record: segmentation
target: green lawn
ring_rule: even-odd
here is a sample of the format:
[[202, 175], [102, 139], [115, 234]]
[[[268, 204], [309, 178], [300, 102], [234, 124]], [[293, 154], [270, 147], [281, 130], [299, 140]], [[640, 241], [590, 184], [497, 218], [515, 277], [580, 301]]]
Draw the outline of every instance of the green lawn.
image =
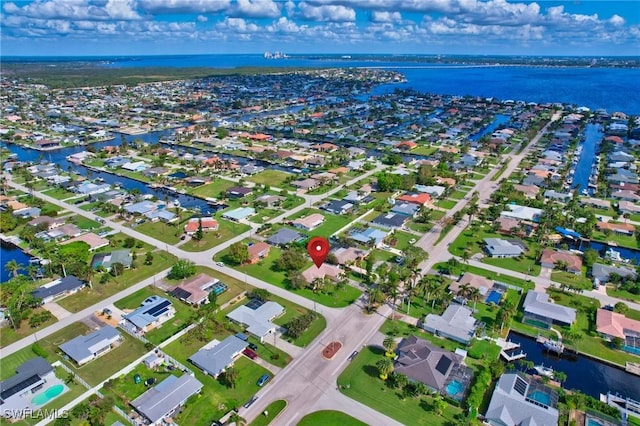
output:
[[[35, 333], [57, 322], [58, 321], [56, 317], [52, 315], [50, 319], [39, 326], [34, 328], [30, 327], [28, 320], [23, 320], [19, 328], [15, 330], [9, 326], [2, 327], [2, 331], [0, 333], [0, 346], [4, 347], [19, 340]], [[33, 312], [34, 315], [40, 312], [45, 308], [37, 308]]]
[[451, 275], [457, 276], [465, 272], [470, 272], [494, 280], [521, 287], [526, 290], [535, 288], [533, 283], [529, 281], [525, 281], [521, 279], [498, 273], [462, 263], [452, 270], [451, 271], [447, 263], [443, 262], [434, 265], [434, 270], [438, 271], [442, 270], [445, 271], [449, 271]]
[[187, 191], [193, 195], [198, 196], [204, 198], [220, 198], [220, 193], [230, 188], [238, 185], [238, 183], [230, 181], [223, 179], [217, 179], [212, 182], [198, 187], [192, 190]]
[[144, 335], [148, 340], [157, 345], [173, 335], [190, 324], [194, 315], [196, 312], [193, 308], [170, 295], [166, 294], [156, 287], [148, 286], [114, 303], [114, 305], [121, 309], [125, 309], [134, 310], [139, 307], [143, 300], [153, 295], [164, 297], [171, 301], [173, 306], [176, 310], [175, 316], [160, 327], [149, 331]]
[[265, 184], [270, 186], [282, 188], [282, 187], [287, 179], [292, 176], [291, 174], [277, 170], [267, 169], [257, 174], [247, 178], [246, 180], [254, 182], [258, 184]]
[[320, 213], [324, 218], [324, 222], [316, 228], [308, 233], [310, 237], [319, 236], [327, 238], [351, 222], [355, 218], [349, 215], [339, 216], [335, 215], [316, 209], [306, 208], [287, 218], [287, 221], [292, 221], [295, 219], [307, 216], [314, 213]]
[[629, 415], [627, 419], [628, 421], [628, 425], [631, 426], [640, 426], [640, 417], [636, 417], [632, 415]]
[[458, 190], [449, 195], [449, 198], [456, 200], [460, 200], [464, 198], [467, 195], [468, 191]]
[[636, 249], [639, 247], [638, 242], [634, 236], [622, 235], [615, 233], [611, 233], [608, 235], [600, 231], [594, 231], [592, 235], [592, 239], [597, 241], [606, 242], [612, 241], [621, 246]]
[[0, 368], [0, 380], [5, 380], [10, 377], [16, 374], [16, 369], [27, 360], [35, 358], [37, 356], [32, 350], [30, 345], [15, 352], [10, 355], [5, 357], [0, 360], [1, 362], [2, 368]]
[[[275, 247], [271, 247], [269, 255], [256, 264], [248, 264], [237, 266], [237, 270], [243, 272], [274, 285], [283, 288], [324, 305], [332, 307], [344, 307], [354, 302], [360, 296], [361, 292], [357, 289], [348, 285], [340, 290], [335, 290], [331, 294], [325, 293], [315, 293], [309, 289], [294, 289], [290, 288], [288, 280], [284, 272], [274, 270], [274, 266], [275, 260], [281, 255], [282, 249]], [[220, 260], [228, 262], [226, 255], [229, 250], [224, 250], [216, 255], [215, 260]], [[313, 265], [310, 259], [305, 268]]]
[[329, 425], [352, 426], [366, 426], [368, 425], [340, 411], [326, 410], [324, 411], [318, 411], [307, 415], [301, 419], [297, 426], [306, 426]]
[[374, 364], [384, 356], [383, 349], [368, 346], [362, 349], [359, 353], [338, 378], [338, 384], [342, 393], [404, 424], [411, 425], [445, 425], [453, 422], [455, 415], [462, 411], [458, 408], [448, 405], [440, 416], [436, 415], [433, 409], [433, 400], [429, 395], [418, 398], [403, 398], [398, 391], [390, 388], [378, 377], [378, 371]]
[[135, 230], [144, 234], [150, 236], [168, 244], [173, 245], [180, 241], [180, 237], [183, 233], [184, 229], [182, 225], [171, 224], [161, 221], [153, 222], [147, 221], [136, 226]]
[[564, 271], [553, 271], [551, 274], [551, 281], [557, 282], [561, 284], [565, 284], [569, 286], [576, 286], [581, 289], [586, 290], [590, 290], [593, 285], [590, 279], [586, 277], [586, 273], [587, 267], [583, 267], [582, 273], [579, 275]]
[[635, 302], [640, 302], [640, 295], [631, 293], [625, 290], [617, 290], [611, 286], [607, 286], [606, 290], [608, 295], [614, 297]]
[[[249, 426], [268, 426], [278, 415], [282, 410], [286, 407], [287, 403], [285, 400], [276, 400], [268, 405], [263, 412], [263, 414], [256, 418], [254, 420]], [[265, 411], [268, 414], [264, 415]]]
[[[406, 232], [395, 230], [393, 234], [386, 238], [389, 245], [399, 250], [406, 250], [410, 246], [414, 245], [419, 238], [420, 237]], [[413, 243], [410, 242], [413, 240]]]
[[73, 223], [83, 230], [88, 230], [100, 228], [101, 226], [98, 222], [80, 215], [75, 215], [71, 221], [71, 223]]
[[[102, 274], [96, 274], [92, 280], [93, 284], [92, 288], [85, 289], [75, 294], [66, 297], [57, 301], [58, 304], [71, 312], [77, 312], [121, 291], [130, 286], [158, 273], [172, 266], [175, 262], [177, 258], [173, 255], [165, 251], [157, 251], [153, 253], [154, 258], [152, 265], [143, 265], [142, 259], [138, 259], [139, 267], [136, 269], [127, 269], [120, 277], [116, 278], [111, 277], [110, 281], [105, 284], [99, 284], [99, 277]], [[142, 250], [138, 253], [145, 253]]]
[[421, 145], [411, 151], [412, 154], [429, 156], [438, 151], [438, 147], [429, 147]]
[[451, 200], [446, 199], [442, 200], [439, 200], [434, 204], [438, 207], [440, 207], [448, 210], [453, 208], [457, 203], [458, 202]]
[[58, 187], [55, 188], [42, 190], [41, 192], [44, 194], [59, 200], [63, 200], [69, 198], [78, 196], [78, 195], [72, 192], [66, 190], [62, 188], [56, 188]]
[[244, 224], [228, 221], [223, 219], [217, 218], [219, 226], [218, 231], [204, 233], [204, 238], [199, 241], [192, 239], [184, 244], [180, 248], [186, 251], [195, 252], [207, 250], [243, 233], [251, 229], [250, 226]]

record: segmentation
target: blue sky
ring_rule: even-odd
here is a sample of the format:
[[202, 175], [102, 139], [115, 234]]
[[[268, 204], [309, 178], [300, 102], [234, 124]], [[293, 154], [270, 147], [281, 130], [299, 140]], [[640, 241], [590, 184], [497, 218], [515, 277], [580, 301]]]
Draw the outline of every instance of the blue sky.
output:
[[261, 53], [265, 51], [281, 51], [287, 53], [383, 53], [450, 54], [597, 55], [640, 55], [640, 0], [568, 1], [463, 0], [61, 0], [11, 1], [3, 0], [0, 13], [0, 45], [3, 56], [131, 55], [245, 53]]

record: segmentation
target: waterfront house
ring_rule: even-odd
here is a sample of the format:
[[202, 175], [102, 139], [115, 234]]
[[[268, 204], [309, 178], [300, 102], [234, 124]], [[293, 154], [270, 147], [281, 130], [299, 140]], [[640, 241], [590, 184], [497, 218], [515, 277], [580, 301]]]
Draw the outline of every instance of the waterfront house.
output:
[[521, 206], [516, 204], [511, 204], [507, 205], [508, 210], [500, 212], [501, 216], [515, 219], [520, 220], [525, 220], [534, 222], [538, 221], [544, 212], [542, 209], [534, 208], [525, 206]]
[[139, 172], [141, 172], [145, 170], [149, 167], [144, 161], [138, 161], [136, 162], [128, 162], [124, 164], [121, 165], [121, 168], [128, 171]]
[[110, 242], [108, 239], [103, 238], [99, 236], [94, 233], [86, 233], [62, 242], [59, 244], [63, 245], [75, 242], [80, 241], [84, 242], [89, 245], [89, 251], [94, 251], [100, 248], [108, 246]]
[[611, 193], [611, 197], [616, 199], [621, 200], [632, 202], [636, 202], [640, 201], [640, 196], [634, 192], [629, 190], [620, 190], [615, 192]]
[[190, 356], [188, 360], [203, 371], [204, 373], [216, 378], [228, 368], [229, 368], [248, 346], [247, 342], [233, 335], [227, 337], [222, 341], [214, 340], [203, 347], [194, 354]]
[[134, 203], [124, 206], [124, 210], [128, 213], [134, 215], [144, 215], [157, 209], [157, 205], [153, 202], [148, 200], [144, 200], [136, 203]]
[[72, 275], [68, 275], [68, 276], [61, 278], [55, 280], [41, 286], [31, 292], [32, 295], [37, 299], [41, 299], [43, 304], [48, 303], [58, 298], [72, 294], [74, 294], [84, 288], [86, 284], [76, 277]]
[[296, 219], [291, 223], [294, 227], [308, 231], [310, 231], [318, 227], [324, 222], [324, 218], [322, 214], [317, 213], [313, 213], [305, 217]]
[[624, 349], [636, 354], [640, 354], [640, 321], [631, 319], [626, 317], [622, 314], [604, 309], [598, 309], [596, 313], [596, 330], [605, 340], [610, 341], [616, 338], [624, 339]]
[[477, 325], [476, 319], [472, 317], [472, 311], [465, 306], [454, 304], [450, 304], [442, 315], [428, 314], [425, 319], [422, 325], [423, 329], [436, 335], [443, 337], [462, 343], [466, 345], [473, 339]]
[[235, 186], [237, 187], [232, 187], [228, 189], [227, 189], [226, 193], [228, 198], [231, 199], [237, 199], [244, 198], [252, 194], [253, 192], [251, 188], [241, 187]]
[[179, 411], [181, 406], [185, 404], [188, 399], [201, 391], [203, 384], [189, 374], [184, 374], [179, 377], [174, 375], [170, 375], [160, 383], [153, 387], [131, 402], [136, 411], [146, 418], [149, 424], [156, 425], [171, 424], [176, 422], [165, 420]]
[[160, 327], [163, 323], [174, 317], [176, 312], [171, 302], [167, 299], [156, 295], [152, 295], [143, 301], [139, 307], [134, 311], [123, 316], [123, 323], [126, 325], [132, 325], [137, 332], [142, 334], [152, 329]]
[[605, 200], [594, 198], [581, 198], [579, 202], [583, 205], [588, 206], [594, 207], [599, 209], [603, 209], [605, 210], [610, 208], [611, 206], [611, 202], [607, 200]]
[[316, 188], [319, 186], [319, 182], [315, 179], [307, 178], [308, 179], [298, 180], [291, 182], [291, 185], [297, 188], [304, 190], [311, 190]]
[[250, 207], [241, 207], [230, 211], [223, 213], [222, 217], [234, 221], [239, 222], [246, 219], [251, 216], [255, 215], [256, 213], [255, 209]]
[[333, 280], [338, 280], [343, 274], [343, 270], [339, 266], [326, 263], [323, 263], [319, 268], [314, 265], [310, 266], [310, 267], [301, 273], [302, 277], [308, 284], [312, 284], [315, 279], [323, 279], [327, 278]]
[[121, 334], [114, 328], [108, 325], [86, 335], [76, 337], [60, 345], [59, 348], [78, 365], [82, 365], [104, 354], [123, 341]]
[[192, 218], [188, 220], [187, 224], [185, 224], [184, 229], [185, 233], [189, 235], [193, 235], [202, 227], [202, 232], [217, 231], [219, 226], [218, 222], [212, 217], [202, 217], [200, 218]]
[[166, 223], [171, 223], [178, 219], [176, 214], [166, 209], [158, 209], [160, 210], [155, 210], [145, 213], [143, 216], [150, 220], [152, 222], [162, 221]]
[[594, 263], [592, 267], [591, 274], [594, 280], [602, 284], [604, 284], [608, 282], [610, 275], [615, 274], [620, 277], [625, 278], [629, 277], [634, 280], [636, 279], [636, 271], [630, 268], [624, 267], [620, 267], [611, 265], [607, 265], [599, 263]]
[[549, 189], [544, 192], [544, 198], [556, 201], [565, 202], [571, 200], [572, 196], [572, 194], [568, 193], [564, 193]]
[[526, 296], [523, 305], [524, 313], [523, 322], [533, 324], [537, 326], [543, 326], [546, 328], [550, 328], [552, 324], [570, 325], [576, 320], [576, 311], [575, 309], [555, 304], [549, 301], [549, 296], [545, 293], [533, 291], [529, 291]]
[[273, 323], [273, 320], [283, 315], [285, 311], [284, 307], [277, 303], [272, 301], [262, 301], [258, 299], [254, 299], [245, 305], [239, 307], [227, 314], [228, 319], [244, 327], [246, 331], [263, 342], [266, 337], [271, 334], [275, 334], [279, 326]]
[[596, 225], [596, 228], [601, 231], [610, 231], [618, 234], [630, 236], [634, 234], [636, 230], [634, 225], [627, 223], [618, 223], [598, 221]]
[[557, 267], [563, 262], [566, 266], [566, 270], [575, 274], [580, 274], [582, 266], [582, 259], [580, 256], [564, 251], [556, 251], [552, 249], [545, 249], [542, 253], [540, 260], [540, 263], [543, 267], [552, 269]]
[[635, 204], [629, 201], [621, 200], [618, 204], [618, 211], [622, 214], [636, 214], [640, 213], [640, 205]]
[[[398, 355], [395, 361], [394, 370], [395, 374], [405, 374], [411, 381], [424, 383], [430, 390], [438, 392], [444, 391], [449, 381], [450, 377], [455, 375], [460, 372], [466, 372], [467, 368], [462, 365], [463, 360], [463, 356], [459, 354], [447, 351], [435, 346], [426, 340], [417, 337], [412, 335], [401, 340], [396, 351]], [[472, 375], [469, 371], [468, 376]]]
[[35, 227], [40, 225], [47, 230], [51, 230], [61, 226], [65, 224], [65, 220], [62, 218], [54, 218], [44, 215], [46, 216], [40, 216], [36, 218], [30, 220], [27, 225]]
[[503, 374], [498, 381], [493, 392], [489, 406], [485, 415], [485, 421], [492, 426], [519, 425], [554, 426], [558, 425], [558, 418], [559, 414], [557, 408], [558, 395], [554, 390], [535, 381], [521, 372]]
[[16, 374], [3, 381], [0, 382], [0, 400], [2, 408], [2, 417], [8, 417], [17, 418], [21, 417], [19, 413], [26, 410], [32, 395], [43, 389], [47, 383], [54, 383], [60, 380], [56, 379], [54, 367], [41, 357], [36, 357], [26, 361], [16, 368]]
[[249, 259], [247, 263], [253, 264], [257, 263], [268, 256], [270, 251], [270, 247], [267, 243], [260, 241], [252, 242], [248, 244]]
[[169, 292], [169, 294], [186, 303], [193, 305], [201, 305], [209, 303], [209, 293], [215, 290], [217, 295], [226, 290], [227, 286], [223, 284], [217, 279], [201, 273], [184, 281]]

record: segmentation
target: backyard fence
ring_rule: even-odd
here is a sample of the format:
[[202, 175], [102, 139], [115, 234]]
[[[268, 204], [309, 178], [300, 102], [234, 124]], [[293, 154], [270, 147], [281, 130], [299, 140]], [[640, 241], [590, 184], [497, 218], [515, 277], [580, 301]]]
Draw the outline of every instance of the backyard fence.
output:
[[74, 380], [88, 389], [90, 390], [93, 388], [87, 382], [77, 375], [77, 373], [67, 366], [67, 365], [60, 361], [56, 361], [51, 364], [51, 365], [55, 367], [60, 367], [69, 373], [74, 375]]

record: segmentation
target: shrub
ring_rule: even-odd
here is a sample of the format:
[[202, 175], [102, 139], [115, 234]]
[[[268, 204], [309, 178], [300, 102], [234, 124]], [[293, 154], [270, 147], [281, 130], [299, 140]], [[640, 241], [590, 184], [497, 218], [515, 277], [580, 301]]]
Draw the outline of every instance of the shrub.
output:
[[48, 352], [42, 348], [39, 344], [35, 343], [33, 345], [32, 343], [31, 349], [35, 354], [43, 358], [47, 358], [48, 356]]

